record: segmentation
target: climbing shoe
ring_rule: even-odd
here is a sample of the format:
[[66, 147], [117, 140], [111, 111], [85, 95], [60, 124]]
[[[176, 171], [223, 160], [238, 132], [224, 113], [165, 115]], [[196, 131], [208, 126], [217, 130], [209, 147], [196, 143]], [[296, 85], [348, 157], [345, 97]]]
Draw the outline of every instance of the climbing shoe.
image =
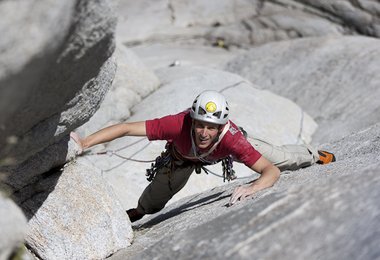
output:
[[145, 214], [138, 212], [136, 208], [133, 208], [126, 211], [126, 212], [128, 215], [131, 222], [134, 222], [142, 218]]
[[322, 164], [328, 164], [336, 161], [335, 155], [332, 153], [326, 151], [320, 150], [318, 150], [319, 158], [319, 160], [315, 163]]

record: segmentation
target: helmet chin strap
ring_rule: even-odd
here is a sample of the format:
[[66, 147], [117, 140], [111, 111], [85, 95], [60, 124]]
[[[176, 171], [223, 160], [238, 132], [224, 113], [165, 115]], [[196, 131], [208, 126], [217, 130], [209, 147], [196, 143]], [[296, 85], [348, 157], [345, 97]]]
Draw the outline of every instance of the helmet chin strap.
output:
[[224, 126], [222, 131], [213, 142], [214, 142], [213, 146], [205, 153], [204, 153], [200, 155], [197, 152], [197, 148], [194, 139], [194, 133], [195, 135], [194, 126], [194, 121], [192, 121], [192, 125], [190, 131], [191, 140], [192, 144], [192, 149], [194, 156], [195, 157], [184, 156], [182, 157], [189, 159], [197, 159], [201, 161], [211, 163], [205, 159], [204, 158], [211, 154], [215, 149], [217, 146], [221, 141], [228, 130], [229, 130], [230, 126], [230, 122], [228, 121]]

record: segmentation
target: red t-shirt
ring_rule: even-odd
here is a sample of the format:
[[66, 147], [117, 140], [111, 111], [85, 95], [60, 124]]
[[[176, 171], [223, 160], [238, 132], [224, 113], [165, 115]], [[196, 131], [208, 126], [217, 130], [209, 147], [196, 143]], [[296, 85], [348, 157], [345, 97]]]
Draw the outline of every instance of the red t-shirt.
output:
[[[146, 132], [149, 140], [166, 140], [174, 144], [177, 151], [183, 155], [188, 156], [194, 156], [192, 152], [191, 131], [192, 120], [190, 116], [189, 110], [187, 110], [175, 115], [171, 115], [156, 119], [146, 121]], [[215, 161], [231, 155], [236, 161], [244, 163], [246, 166], [250, 167], [262, 156], [259, 152], [255, 150], [238, 129], [238, 128], [234, 123], [230, 121], [230, 127], [219, 144], [211, 154], [204, 159], [210, 161]]]

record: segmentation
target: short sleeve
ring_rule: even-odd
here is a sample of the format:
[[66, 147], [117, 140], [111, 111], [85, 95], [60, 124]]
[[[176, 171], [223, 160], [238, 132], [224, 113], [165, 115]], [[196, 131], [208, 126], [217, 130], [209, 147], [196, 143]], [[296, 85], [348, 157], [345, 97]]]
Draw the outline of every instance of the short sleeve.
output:
[[231, 146], [231, 150], [230, 152], [234, 159], [240, 162], [245, 164], [248, 168], [255, 164], [258, 159], [262, 156], [246, 139], [243, 135], [239, 135], [236, 139], [235, 137]]
[[176, 115], [170, 115], [160, 118], [145, 121], [146, 133], [149, 140], [170, 140], [174, 139], [179, 135], [180, 135], [183, 124], [184, 118], [184, 113], [180, 113]]

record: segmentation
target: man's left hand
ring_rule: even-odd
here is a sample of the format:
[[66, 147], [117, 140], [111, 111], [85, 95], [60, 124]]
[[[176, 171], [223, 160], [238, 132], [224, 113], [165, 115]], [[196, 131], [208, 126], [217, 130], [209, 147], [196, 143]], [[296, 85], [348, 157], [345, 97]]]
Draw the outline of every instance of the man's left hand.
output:
[[250, 185], [242, 186], [235, 188], [231, 196], [229, 203], [230, 206], [237, 202], [240, 198], [240, 201], [242, 201], [247, 197], [255, 193], [256, 192], [253, 184]]

